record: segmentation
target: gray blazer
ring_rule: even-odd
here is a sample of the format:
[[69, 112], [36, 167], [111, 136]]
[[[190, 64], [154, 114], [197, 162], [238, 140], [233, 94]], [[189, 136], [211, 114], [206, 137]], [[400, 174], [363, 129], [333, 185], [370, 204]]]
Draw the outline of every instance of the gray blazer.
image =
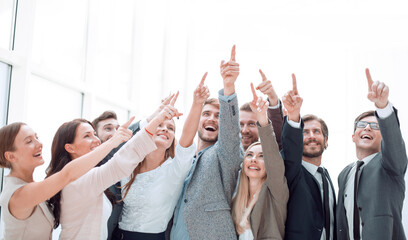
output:
[[[360, 215], [362, 222], [362, 239], [365, 240], [402, 240], [406, 239], [401, 220], [401, 215], [404, 197], [405, 187], [404, 177], [407, 166], [407, 158], [405, 146], [401, 133], [396, 108], [393, 113], [385, 119], [381, 119], [377, 116], [382, 137], [381, 146], [381, 152], [378, 154], [362, 169], [358, 185], [357, 204], [360, 210]], [[338, 176], [339, 188], [337, 214], [337, 240], [349, 239], [346, 213], [344, 205], [344, 194], [347, 177], [353, 165], [349, 164]]]
[[261, 142], [267, 176], [265, 183], [262, 186], [258, 200], [254, 206], [250, 216], [250, 223], [252, 232], [255, 240], [260, 239], [284, 239], [285, 225], [287, 209], [287, 204], [289, 197], [289, 192], [286, 179], [284, 175], [285, 171], [285, 168], [283, 160], [280, 154], [278, 145], [276, 141], [274, 131], [271, 124], [264, 127], [261, 127], [257, 124]]
[[[191, 179], [189, 183], [186, 187], [184, 212], [182, 212], [190, 239], [195, 240], [212, 239], [210, 240], [224, 239], [222, 240], [237, 239], [237, 237], [231, 214], [231, 210], [230, 206], [237, 179], [237, 174], [243, 158], [243, 150], [241, 144], [239, 118], [239, 109], [236, 97], [228, 102], [220, 101], [219, 129], [218, 140], [215, 144], [205, 149], [197, 156], [197, 160], [193, 162]], [[223, 96], [223, 89], [218, 93]]]

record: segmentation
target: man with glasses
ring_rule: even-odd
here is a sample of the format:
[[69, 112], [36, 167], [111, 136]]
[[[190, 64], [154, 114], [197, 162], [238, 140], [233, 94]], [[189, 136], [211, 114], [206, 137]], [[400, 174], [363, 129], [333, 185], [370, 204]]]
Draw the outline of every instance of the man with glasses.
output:
[[356, 118], [354, 125], [354, 133], [352, 137], [356, 147], [357, 162], [348, 165], [339, 175], [339, 188], [337, 214], [337, 239], [364, 239], [377, 240], [406, 239], [401, 219], [405, 188], [404, 176], [407, 168], [407, 158], [405, 146], [400, 129], [396, 110], [388, 100], [389, 91], [388, 86], [381, 82], [373, 82], [369, 70], [366, 69], [369, 91], [368, 96], [369, 100], [375, 103], [376, 111], [364, 112]]

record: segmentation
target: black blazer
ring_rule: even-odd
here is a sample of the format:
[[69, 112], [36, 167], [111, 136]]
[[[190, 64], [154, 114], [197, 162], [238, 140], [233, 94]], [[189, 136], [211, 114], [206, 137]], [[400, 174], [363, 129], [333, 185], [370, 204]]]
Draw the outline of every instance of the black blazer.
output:
[[[120, 202], [120, 203], [114, 205], [112, 211], [110, 218], [108, 220], [108, 240], [115, 239], [117, 239], [117, 237], [112, 236], [113, 232], [118, 225], [120, 215], [122, 211], [123, 203], [124, 202]], [[109, 187], [110, 192], [112, 192], [115, 196], [117, 201], [121, 200], [120, 182], [119, 182]], [[117, 147], [110, 152], [98, 165], [99, 166], [104, 164], [112, 158], [113, 156], [125, 143], [122, 143]], [[140, 121], [137, 122], [129, 126], [129, 129], [132, 130], [134, 136], [140, 129]]]
[[[303, 149], [303, 130], [304, 125], [302, 120], [300, 129], [292, 128], [287, 122], [285, 117], [285, 122], [283, 127], [282, 138], [283, 149], [282, 151], [283, 159], [285, 159], [285, 174], [289, 189], [289, 199], [287, 207], [287, 218], [285, 226], [285, 239], [292, 240], [320, 240], [324, 224], [322, 200], [318, 182], [302, 165], [302, 159], [298, 159], [294, 162], [292, 157], [286, 157], [287, 155], [292, 154], [289, 149]], [[287, 136], [296, 134], [298, 138], [296, 142], [290, 141]], [[326, 172], [327, 175], [334, 194], [334, 188], [328, 173]], [[333, 209], [333, 213], [336, 213], [335, 209]], [[334, 201], [337, 199], [333, 196]], [[293, 147], [294, 144], [298, 147]], [[297, 145], [302, 145], [301, 148]], [[334, 227], [337, 225], [334, 222]], [[334, 229], [334, 234], [337, 231]]]

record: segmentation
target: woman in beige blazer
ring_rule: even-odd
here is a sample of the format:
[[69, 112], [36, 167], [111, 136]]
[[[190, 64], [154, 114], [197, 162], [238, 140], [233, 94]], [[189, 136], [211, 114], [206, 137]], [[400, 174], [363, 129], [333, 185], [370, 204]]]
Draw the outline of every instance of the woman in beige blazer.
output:
[[286, 179], [284, 176], [284, 163], [279, 152], [279, 148], [274, 135], [272, 125], [268, 120], [266, 112], [268, 108], [268, 102], [257, 96], [251, 82], [251, 86], [254, 98], [250, 104], [252, 111], [256, 113], [258, 123], [257, 125], [261, 142], [257, 142], [250, 145], [245, 153], [242, 168], [240, 175], [237, 193], [232, 202], [232, 214], [238, 235], [240, 240], [267, 239], [284, 239], [284, 226], [286, 218], [286, 207], [289, 195]]
[[126, 125], [122, 126], [116, 135], [96, 150], [77, 159], [71, 162], [51, 177], [39, 182], [34, 182], [33, 177], [34, 169], [44, 163], [42, 156], [42, 144], [39, 140], [36, 133], [25, 123], [18, 122], [7, 125], [0, 129], [0, 167], [6, 168], [10, 168], [10, 174], [5, 177], [5, 184], [2, 192], [0, 196], [0, 203], [4, 225], [4, 229], [3, 236], [5, 240], [23, 240], [51, 239], [54, 219], [45, 202], [47, 200], [65, 187], [66, 185], [80, 177], [92, 168], [107, 155], [110, 151], [121, 143], [128, 140], [132, 136], [132, 132], [127, 130], [130, 120]]

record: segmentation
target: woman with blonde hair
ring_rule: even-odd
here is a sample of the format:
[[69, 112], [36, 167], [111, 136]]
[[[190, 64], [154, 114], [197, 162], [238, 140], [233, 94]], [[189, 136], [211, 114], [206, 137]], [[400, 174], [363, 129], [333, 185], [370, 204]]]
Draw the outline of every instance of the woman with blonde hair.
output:
[[12, 123], [0, 129], [0, 167], [6, 168], [10, 168], [10, 174], [5, 177], [5, 184], [2, 192], [0, 196], [0, 204], [2, 212], [2, 218], [4, 222], [4, 231], [3, 236], [5, 240], [23, 240], [51, 239], [53, 226], [54, 218], [45, 201], [60, 191], [68, 184], [79, 178], [100, 162], [110, 151], [121, 143], [128, 140], [132, 136], [132, 132], [126, 128], [130, 125], [130, 121], [118, 129], [116, 135], [93, 151], [78, 158], [64, 166], [59, 172], [50, 177], [38, 182], [34, 182], [33, 177], [34, 169], [44, 163], [42, 156], [42, 144], [39, 140], [36, 133], [27, 125], [21, 122]]
[[253, 99], [250, 105], [252, 111], [256, 113], [257, 123], [260, 138], [260, 142], [256, 142], [249, 146], [245, 153], [239, 180], [237, 192], [232, 202], [232, 217], [240, 240], [267, 239], [283, 239], [286, 216], [286, 207], [289, 195], [286, 179], [284, 175], [284, 163], [280, 154], [272, 126], [267, 117], [268, 102], [257, 96], [252, 83], [251, 87], [253, 95]]

